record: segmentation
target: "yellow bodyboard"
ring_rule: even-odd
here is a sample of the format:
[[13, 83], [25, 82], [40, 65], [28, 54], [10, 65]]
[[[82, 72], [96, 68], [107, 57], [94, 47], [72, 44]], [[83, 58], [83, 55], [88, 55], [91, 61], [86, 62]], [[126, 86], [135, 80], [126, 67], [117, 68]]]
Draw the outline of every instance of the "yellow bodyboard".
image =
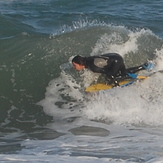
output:
[[[96, 84], [90, 86], [86, 88], [85, 92], [96, 92], [101, 90], [105, 90], [113, 88], [113, 85], [108, 85], [100, 83]], [[145, 79], [148, 77], [144, 76], [139, 76], [135, 79], [131, 79], [120, 81], [119, 84], [120, 86], [124, 85], [128, 83], [131, 83], [137, 80], [138, 79]]]

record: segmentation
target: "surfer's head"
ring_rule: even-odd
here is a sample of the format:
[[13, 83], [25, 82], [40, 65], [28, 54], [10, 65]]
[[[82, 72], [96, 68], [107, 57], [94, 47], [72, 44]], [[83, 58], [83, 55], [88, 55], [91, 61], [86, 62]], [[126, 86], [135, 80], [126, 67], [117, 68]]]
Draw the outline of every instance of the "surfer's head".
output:
[[81, 70], [85, 68], [85, 64], [86, 60], [85, 62], [85, 57], [83, 57], [78, 55], [76, 56], [72, 59], [72, 63], [75, 69], [77, 70]]
[[83, 57], [79, 55], [75, 56], [72, 60], [72, 62], [82, 65], [85, 65], [85, 57]]

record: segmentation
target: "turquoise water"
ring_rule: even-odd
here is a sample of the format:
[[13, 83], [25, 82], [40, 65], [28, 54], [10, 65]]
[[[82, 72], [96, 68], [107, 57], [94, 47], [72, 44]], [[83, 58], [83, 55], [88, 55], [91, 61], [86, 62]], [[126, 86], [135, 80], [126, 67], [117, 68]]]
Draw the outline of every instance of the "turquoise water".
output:
[[84, 93], [84, 89], [99, 76], [88, 71], [77, 73], [71, 66], [71, 58], [77, 54], [86, 56], [103, 54], [109, 52], [117, 52], [123, 56], [127, 67], [138, 65], [150, 60], [155, 66], [151, 72], [141, 72], [142, 75], [148, 75], [154, 72], [163, 70], [163, 34], [162, 30], [163, 24], [163, 2], [159, 0], [154, 1], [138, 0], [128, 1], [130, 0], [101, 1], [89, 0], [85, 1], [64, 0], [60, 1], [54, 0], [27, 0], [25, 1], [15, 0], [0, 1], [0, 98], [0, 160], [7, 162], [13, 161], [18, 162], [29, 160], [31, 162], [41, 162], [42, 158], [45, 162], [53, 162], [54, 158], [58, 162], [99, 162], [113, 162], [117, 160], [120, 162], [155, 162], [161, 160], [163, 156], [162, 137], [162, 127], [163, 123], [162, 118], [162, 81], [163, 77], [161, 72], [156, 73], [151, 77], [145, 81], [122, 89], [116, 89], [92, 95]]

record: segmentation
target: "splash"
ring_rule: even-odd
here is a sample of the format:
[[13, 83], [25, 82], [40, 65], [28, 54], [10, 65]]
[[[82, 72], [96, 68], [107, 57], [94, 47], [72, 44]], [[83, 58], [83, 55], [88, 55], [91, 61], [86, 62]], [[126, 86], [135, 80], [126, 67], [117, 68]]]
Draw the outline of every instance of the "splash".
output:
[[43, 107], [45, 113], [51, 116], [56, 120], [60, 120], [66, 118], [66, 117], [77, 116], [79, 109], [76, 114], [74, 108], [78, 106], [83, 100], [83, 94], [79, 91], [80, 87], [80, 85], [76, 83], [76, 82], [71, 76], [64, 73], [64, 71], [63, 70], [60, 77], [50, 81], [48, 86], [46, 89], [45, 99], [44, 99], [37, 103]]
[[137, 40], [138, 38], [141, 34], [141, 32], [137, 33], [130, 32], [126, 41], [124, 41], [124, 36], [120, 36], [122, 35], [116, 32], [114, 32], [110, 34], [104, 34], [97, 42], [94, 49], [93, 50], [91, 54], [92, 55], [98, 55], [100, 53], [104, 53], [113, 52], [121, 54], [123, 56], [128, 53], [131, 52], [136, 53], [138, 51], [138, 47]]

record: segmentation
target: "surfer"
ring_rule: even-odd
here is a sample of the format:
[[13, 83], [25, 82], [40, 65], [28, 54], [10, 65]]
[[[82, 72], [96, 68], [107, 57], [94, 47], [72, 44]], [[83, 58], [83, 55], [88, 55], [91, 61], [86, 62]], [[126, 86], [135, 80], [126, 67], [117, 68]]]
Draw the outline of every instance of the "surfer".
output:
[[116, 53], [107, 53], [109, 54], [104, 54], [99, 56], [95, 56], [85, 57], [79, 55], [75, 56], [72, 60], [73, 67], [77, 70], [79, 71], [84, 69], [87, 68], [91, 70], [93, 72], [98, 73], [105, 74], [107, 78], [107, 84], [114, 84], [115, 88], [117, 86], [119, 86], [119, 81], [129, 78], [135, 78], [138, 76], [135, 73], [141, 70], [148, 69], [150, 69], [151, 65], [148, 63], [146, 63], [142, 65], [126, 69], [123, 58], [118, 54]]

